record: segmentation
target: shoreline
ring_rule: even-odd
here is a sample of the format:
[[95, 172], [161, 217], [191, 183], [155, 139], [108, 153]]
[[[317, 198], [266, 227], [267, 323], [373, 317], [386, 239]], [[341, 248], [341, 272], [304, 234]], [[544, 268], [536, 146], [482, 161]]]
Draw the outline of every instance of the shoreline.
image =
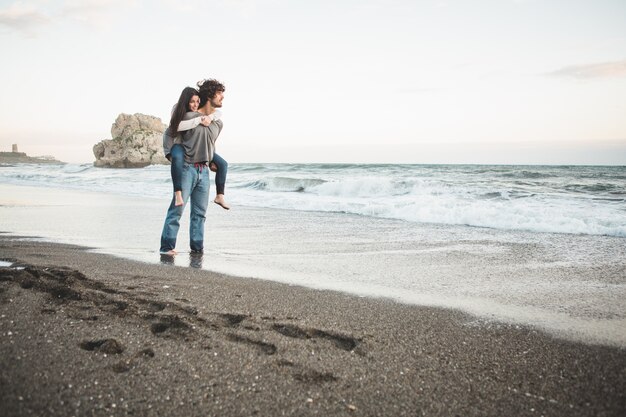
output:
[[[397, 302], [466, 311], [475, 316], [477, 321], [497, 321], [538, 328], [567, 340], [626, 347], [626, 320], [624, 316], [624, 274], [626, 249], [622, 238], [524, 233], [455, 226], [416, 225], [397, 220], [362, 218], [356, 215], [308, 212], [297, 212], [298, 220], [294, 225], [294, 212], [287, 210], [240, 207], [227, 213], [217, 206], [210, 208], [208, 231], [204, 260], [193, 259], [183, 250], [174, 260], [174, 265], [199, 267], [220, 273], [322, 289], [340, 291], [371, 298], [384, 297]], [[156, 251], [165, 205], [157, 199], [0, 184], [7, 197], [0, 209], [6, 231], [27, 236], [42, 236], [44, 240], [92, 247], [100, 253], [156, 264], [161, 260]], [[186, 245], [188, 216], [183, 216], [178, 245], [184, 249]]]
[[342, 293], [260, 280], [234, 277], [197, 269], [143, 263], [91, 252], [82, 247], [24, 240], [0, 234], [0, 257], [25, 265], [24, 271], [0, 266], [1, 402], [9, 415], [86, 415], [153, 415], [402, 415], [623, 415], [626, 410], [626, 353], [625, 349], [564, 341], [537, 330], [520, 326], [482, 321], [457, 311], [401, 304], [385, 299], [363, 298]]

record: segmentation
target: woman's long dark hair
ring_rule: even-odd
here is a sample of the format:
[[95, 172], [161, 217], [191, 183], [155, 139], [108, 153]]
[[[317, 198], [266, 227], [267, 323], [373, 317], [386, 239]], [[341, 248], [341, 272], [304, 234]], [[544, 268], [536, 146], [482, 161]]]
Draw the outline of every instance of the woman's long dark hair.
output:
[[176, 136], [178, 132], [178, 128], [180, 123], [183, 119], [186, 112], [190, 111], [189, 106], [190, 99], [194, 96], [198, 96], [198, 91], [194, 88], [190, 87], [186, 87], [182, 91], [178, 101], [172, 113], [169, 126], [169, 130], [170, 136]]

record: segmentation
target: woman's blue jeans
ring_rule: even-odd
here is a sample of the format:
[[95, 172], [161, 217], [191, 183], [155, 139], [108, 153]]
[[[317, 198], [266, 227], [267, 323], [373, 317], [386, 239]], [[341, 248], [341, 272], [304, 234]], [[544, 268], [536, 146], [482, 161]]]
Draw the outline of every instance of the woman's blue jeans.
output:
[[160, 252], [166, 252], [175, 249], [180, 223], [180, 219], [189, 199], [191, 200], [190, 226], [189, 236], [190, 240], [190, 247], [193, 252], [203, 252], [204, 229], [210, 184], [209, 181], [208, 167], [196, 167], [193, 165], [183, 164], [182, 175], [182, 195], [184, 203], [182, 206], [176, 206], [174, 195], [168, 209], [161, 237], [161, 241]]
[[217, 172], [216, 170], [215, 176], [216, 194], [224, 194], [225, 188], [226, 177], [227, 173], [228, 165], [227, 161], [215, 153], [211, 162], [215, 163], [217, 167]]
[[171, 174], [174, 190], [175, 191], [182, 191], [182, 179], [184, 160], [185, 151], [183, 146], [179, 144], [174, 144], [170, 150], [171, 164]]

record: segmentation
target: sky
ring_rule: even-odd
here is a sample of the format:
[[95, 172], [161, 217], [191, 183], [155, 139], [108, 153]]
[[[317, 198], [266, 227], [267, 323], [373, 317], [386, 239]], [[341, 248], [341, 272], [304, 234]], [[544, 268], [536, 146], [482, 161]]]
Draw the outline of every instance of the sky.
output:
[[626, 0], [195, 0], [40, 0], [0, 1], [0, 151], [10, 151], [12, 143], [31, 156], [50, 155], [70, 163], [94, 162], [92, 146], [111, 137], [110, 128], [120, 113], [142, 113], [158, 117], [166, 123], [182, 89], [206, 78], [215, 78], [227, 85], [222, 109], [224, 128], [216, 148], [228, 162], [559, 164], [597, 164], [626, 165]]

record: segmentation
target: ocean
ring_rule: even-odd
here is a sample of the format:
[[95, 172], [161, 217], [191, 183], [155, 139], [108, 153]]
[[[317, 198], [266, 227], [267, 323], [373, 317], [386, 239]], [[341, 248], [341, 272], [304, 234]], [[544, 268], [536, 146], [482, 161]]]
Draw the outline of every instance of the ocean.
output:
[[188, 209], [183, 219], [175, 258], [163, 258], [158, 254], [159, 236], [172, 191], [168, 166], [153, 166], [141, 169], [101, 169], [88, 164], [24, 165], [0, 167], [0, 231], [16, 235], [92, 247], [96, 251], [146, 262], [160, 262], [182, 267], [197, 267], [238, 276], [339, 291], [365, 297], [386, 297], [404, 303], [459, 309], [475, 317], [466, 325], [529, 325], [568, 339], [626, 347], [626, 167], [556, 166], [297, 164], [230, 164], [225, 196], [233, 208], [229, 212], [211, 203], [207, 213], [205, 255], [199, 259], [188, 254]]
[[[346, 164], [231, 164], [228, 175], [227, 196], [232, 203], [240, 206], [274, 208], [299, 211], [333, 212], [359, 215], [374, 218], [396, 219], [414, 223], [474, 226], [502, 230], [599, 235], [626, 237], [626, 166], [516, 166], [468, 165], [370, 165]], [[0, 181], [9, 184], [65, 188], [152, 198], [164, 198], [171, 190], [169, 167], [157, 166], [131, 170], [94, 168], [91, 164], [40, 165], [0, 167]]]

